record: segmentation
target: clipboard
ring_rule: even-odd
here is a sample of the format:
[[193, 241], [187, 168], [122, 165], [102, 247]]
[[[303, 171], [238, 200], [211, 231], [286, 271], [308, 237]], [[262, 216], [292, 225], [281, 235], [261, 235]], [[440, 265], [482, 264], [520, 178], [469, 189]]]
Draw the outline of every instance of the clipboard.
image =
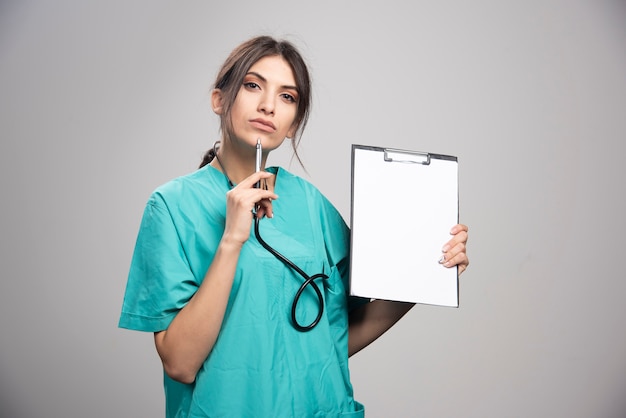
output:
[[459, 220], [458, 183], [458, 162], [455, 156], [352, 144], [352, 173], [350, 294], [362, 297], [452, 307], [459, 307], [458, 268], [445, 268], [438, 262], [442, 255], [441, 248], [451, 237], [449, 230]]

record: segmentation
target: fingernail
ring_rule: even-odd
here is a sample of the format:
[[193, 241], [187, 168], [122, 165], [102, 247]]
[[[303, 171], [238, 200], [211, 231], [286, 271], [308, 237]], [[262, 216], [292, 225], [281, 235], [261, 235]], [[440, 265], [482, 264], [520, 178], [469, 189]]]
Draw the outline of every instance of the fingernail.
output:
[[450, 246], [446, 244], [442, 249], [442, 253], [443, 251], [444, 253], [449, 251], [450, 250]]
[[439, 265], [440, 264], [444, 263], [445, 259], [445, 255], [441, 257], [438, 261]]

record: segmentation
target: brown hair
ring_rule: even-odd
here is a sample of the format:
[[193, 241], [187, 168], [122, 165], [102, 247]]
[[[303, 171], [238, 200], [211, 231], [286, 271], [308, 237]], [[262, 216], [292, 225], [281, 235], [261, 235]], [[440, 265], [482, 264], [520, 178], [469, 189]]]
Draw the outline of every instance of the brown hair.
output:
[[[244, 78], [251, 67], [260, 59], [269, 56], [280, 56], [289, 64], [294, 74], [298, 95], [297, 111], [294, 122], [297, 128], [291, 142], [294, 154], [300, 164], [303, 165], [297, 153], [297, 147], [300, 141], [302, 133], [307, 123], [311, 105], [311, 82], [307, 66], [301, 55], [293, 44], [285, 40], [278, 40], [268, 36], [260, 36], [248, 40], [233, 50], [222, 66], [217, 76], [214, 88], [221, 90], [223, 99], [221, 121], [221, 129], [227, 138], [232, 134], [233, 128], [230, 113]], [[214, 157], [213, 148], [205, 153], [200, 166], [202, 167], [210, 162]]]

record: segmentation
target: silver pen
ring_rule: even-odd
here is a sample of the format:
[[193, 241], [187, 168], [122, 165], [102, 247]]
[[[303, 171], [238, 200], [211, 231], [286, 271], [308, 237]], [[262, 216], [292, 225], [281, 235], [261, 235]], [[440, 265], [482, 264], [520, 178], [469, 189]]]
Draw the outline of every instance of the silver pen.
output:
[[[262, 150], [261, 139], [259, 138], [257, 139], [256, 150], [256, 161], [255, 172], [257, 172], [261, 171], [262, 157]], [[260, 180], [256, 183], [255, 188], [260, 188], [260, 184], [261, 184]]]

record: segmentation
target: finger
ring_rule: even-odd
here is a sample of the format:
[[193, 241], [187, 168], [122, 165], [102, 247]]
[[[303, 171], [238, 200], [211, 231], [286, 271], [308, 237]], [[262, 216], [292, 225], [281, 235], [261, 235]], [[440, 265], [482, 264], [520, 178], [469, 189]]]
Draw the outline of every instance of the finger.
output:
[[460, 243], [453, 244], [453, 246], [447, 248], [447, 251], [445, 251], [439, 261], [441, 265], [442, 264], [446, 265], [451, 260], [459, 254], [466, 253], [466, 246], [464, 242], [458, 242]]
[[466, 251], [466, 247], [465, 243], [461, 242], [455, 244], [447, 251], [443, 253], [443, 260], [446, 261], [451, 259], [460, 253], [465, 253]]
[[444, 253], [449, 251], [460, 243], [464, 244], [466, 243], [468, 239], [468, 235], [466, 231], [461, 230], [460, 232], [459, 232], [450, 240], [442, 247], [442, 252], [445, 252]]
[[239, 189], [235, 188], [227, 192], [227, 200], [234, 203], [237, 206], [249, 209], [254, 207], [259, 202], [264, 199], [278, 199], [278, 195], [271, 191], [263, 189], [247, 188]]
[[469, 228], [468, 227], [467, 225], [462, 224], [458, 224], [454, 226], [453, 226], [450, 231], [450, 234], [455, 235], [463, 231], [467, 233]]
[[469, 264], [469, 260], [465, 252], [461, 252], [453, 256], [442, 263], [441, 264], [445, 267], [450, 268], [456, 266], [458, 266], [461, 272], [465, 270]]
[[[257, 210], [261, 210], [264, 215], [270, 218], [274, 217], [273, 216], [273, 210], [272, 201], [278, 199], [278, 195], [265, 189], [261, 195], [262, 198], [255, 202], [255, 206]], [[254, 189], [257, 190], [259, 189]]]
[[257, 203], [257, 216], [260, 220], [263, 216], [267, 216], [269, 218], [273, 218], [273, 208], [272, 204], [271, 199], [264, 199]]
[[469, 262], [466, 264], [462, 264], [458, 266], [458, 274], [459, 276], [466, 270], [469, 263]]
[[251, 188], [258, 182], [263, 179], [267, 179], [273, 176], [272, 172], [260, 171], [252, 174], [238, 184], [236, 188], [240, 187], [243, 188]]

